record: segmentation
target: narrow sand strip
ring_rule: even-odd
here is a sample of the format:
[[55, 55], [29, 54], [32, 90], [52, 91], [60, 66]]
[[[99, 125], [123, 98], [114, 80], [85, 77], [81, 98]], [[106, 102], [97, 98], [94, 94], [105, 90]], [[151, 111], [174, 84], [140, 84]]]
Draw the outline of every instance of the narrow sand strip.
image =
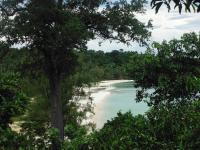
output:
[[[96, 108], [97, 107], [99, 107], [98, 105], [101, 104], [105, 101], [102, 101], [110, 94], [110, 90], [114, 89], [115, 88], [111, 85], [118, 83], [129, 82], [134, 80], [104, 80], [106, 81], [102, 81], [98, 84], [97, 85], [97, 86], [91, 88], [91, 91], [95, 91], [96, 89], [96, 92], [92, 92], [91, 96], [89, 97], [93, 98], [93, 101], [96, 106], [97, 104]], [[96, 115], [96, 112], [95, 113]]]
[[[103, 108], [104, 110], [105, 99], [111, 94], [111, 90], [115, 88], [111, 85], [118, 83], [121, 83], [133, 81], [134, 80], [105, 80], [107, 81], [102, 81], [98, 84], [97, 85], [97, 86], [91, 88], [92, 90], [99, 89], [99, 90], [93, 93], [92, 93], [90, 97], [93, 99], [94, 107], [94, 111], [95, 115], [88, 121], [90, 121], [94, 123], [97, 123], [101, 120], [102, 114], [101, 115]], [[97, 124], [97, 128], [99, 128], [98, 124]]]

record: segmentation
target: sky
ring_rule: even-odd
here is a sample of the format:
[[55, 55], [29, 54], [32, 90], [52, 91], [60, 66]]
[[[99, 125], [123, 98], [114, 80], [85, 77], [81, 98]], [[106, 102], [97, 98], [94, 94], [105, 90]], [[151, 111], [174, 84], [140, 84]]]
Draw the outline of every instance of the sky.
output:
[[[156, 41], [160, 42], [164, 40], [168, 41], [175, 38], [180, 38], [182, 34], [192, 32], [200, 32], [200, 13], [185, 13], [183, 9], [182, 15], [181, 13], [180, 15], [177, 11], [172, 10], [169, 12], [167, 11], [166, 6], [162, 6], [157, 14], [155, 14], [155, 10], [150, 9], [150, 4], [145, 5], [146, 13], [141, 15], [137, 15], [137, 19], [141, 21], [142, 22], [147, 23], [150, 19], [152, 20], [153, 28], [151, 31], [152, 35], [150, 39], [150, 44], [152, 41]], [[143, 52], [147, 49], [145, 47], [141, 47], [136, 43], [132, 42], [131, 46], [127, 46], [121, 43], [117, 43], [113, 41], [111, 44], [108, 40], [102, 42], [101, 46], [99, 46], [99, 42], [103, 40], [99, 39], [95, 39], [97, 40], [92, 40], [88, 42], [87, 47], [88, 45], [88, 49], [97, 50], [102, 50], [107, 52], [110, 51], [115, 50], [124, 49], [124, 51], [134, 51]]]

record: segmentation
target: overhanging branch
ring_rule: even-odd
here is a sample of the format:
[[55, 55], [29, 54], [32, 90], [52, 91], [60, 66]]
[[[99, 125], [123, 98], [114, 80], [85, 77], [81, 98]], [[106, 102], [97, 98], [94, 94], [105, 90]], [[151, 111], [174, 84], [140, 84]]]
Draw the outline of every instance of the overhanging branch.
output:
[[6, 7], [5, 9], [4, 7], [0, 5], [0, 11], [6, 14], [6, 16], [11, 17], [9, 16], [14, 16], [17, 12], [25, 10], [25, 8], [16, 8], [11, 12], [10, 13], [7, 9], [6, 11]]

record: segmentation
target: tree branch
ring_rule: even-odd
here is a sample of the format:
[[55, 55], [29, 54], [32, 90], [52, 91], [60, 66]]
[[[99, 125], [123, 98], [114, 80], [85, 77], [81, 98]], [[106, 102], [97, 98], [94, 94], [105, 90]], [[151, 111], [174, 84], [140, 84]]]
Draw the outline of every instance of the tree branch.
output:
[[58, 0], [58, 7], [61, 8], [63, 4], [63, 0]]
[[14, 16], [17, 12], [25, 10], [25, 8], [15, 8], [12, 12], [8, 12], [8, 9], [7, 11], [5, 7], [4, 9], [4, 7], [0, 5], [0, 9], [4, 14], [5, 12], [6, 16], [11, 17], [9, 16]]

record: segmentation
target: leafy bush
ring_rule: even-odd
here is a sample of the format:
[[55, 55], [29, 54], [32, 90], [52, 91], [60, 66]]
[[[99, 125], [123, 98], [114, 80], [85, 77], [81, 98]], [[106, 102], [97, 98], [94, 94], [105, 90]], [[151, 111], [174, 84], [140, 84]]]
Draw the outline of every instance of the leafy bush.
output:
[[145, 115], [132, 116], [130, 112], [123, 114], [118, 112], [118, 116], [111, 120], [107, 122], [101, 130], [93, 133], [89, 142], [88, 147], [89, 148], [97, 150], [109, 150], [118, 149], [122, 150], [131, 149], [143, 149], [147, 150], [162, 149], [200, 149], [200, 138], [198, 134], [200, 131], [200, 101], [194, 103], [193, 104], [181, 106], [177, 108], [169, 109], [163, 107], [159, 109], [153, 108]]
[[21, 91], [19, 86], [20, 82], [17, 74], [7, 73], [3, 73], [5, 74], [0, 74], [0, 149], [17, 149], [21, 146], [24, 141], [22, 136], [19, 134], [11, 130], [10, 126], [9, 126], [12, 122], [12, 118], [21, 115], [25, 110], [28, 100], [27, 102], [27, 98]]

